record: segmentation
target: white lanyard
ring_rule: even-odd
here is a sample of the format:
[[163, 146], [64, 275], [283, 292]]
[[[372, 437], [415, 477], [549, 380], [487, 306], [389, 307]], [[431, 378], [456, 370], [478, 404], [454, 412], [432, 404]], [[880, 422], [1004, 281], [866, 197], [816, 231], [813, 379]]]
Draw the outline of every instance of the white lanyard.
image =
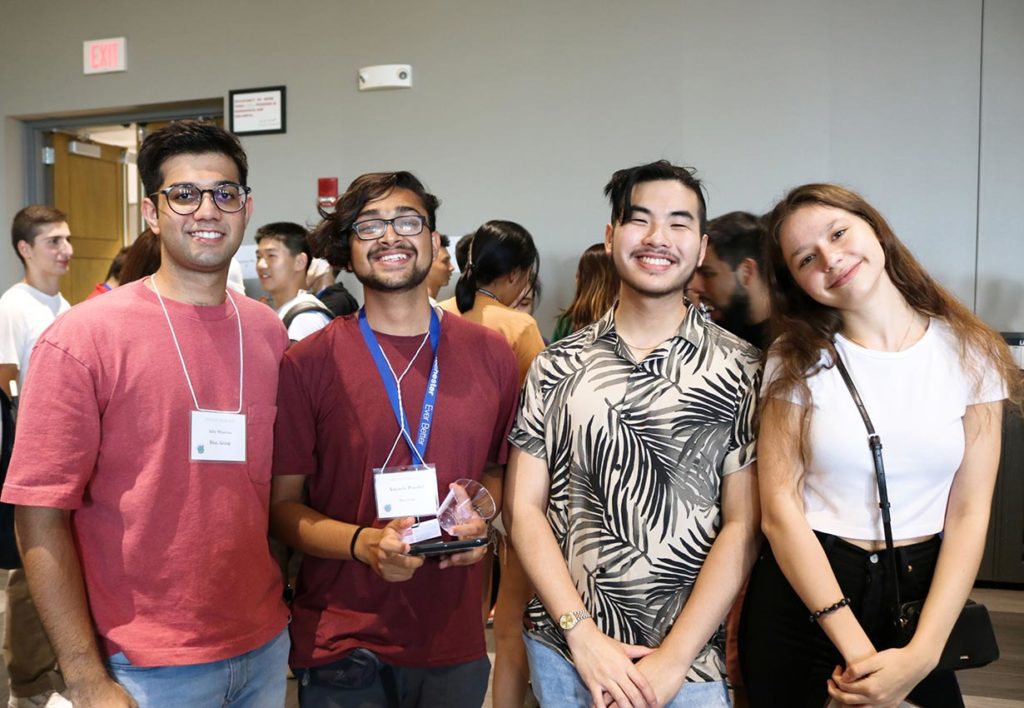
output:
[[401, 390], [401, 384], [404, 378], [421, 352], [429, 337], [428, 331], [400, 376], [396, 376], [392, 366], [382, 347], [378, 344], [381, 353], [396, 383], [397, 393], [399, 403], [398, 407], [400, 414], [400, 430], [382, 466], [387, 467], [389, 461], [394, 453], [399, 441], [405, 437], [414, 454], [420, 458], [419, 463], [425, 464], [416, 447], [409, 435], [407, 428]]
[[[167, 310], [156, 283], [155, 278], [149, 278], [165, 316], [185, 377], [196, 410], [202, 412], [231, 412], [229, 411], [218, 411], [214, 409], [205, 409], [200, 407], [185, 362], [180, 345]], [[239, 402], [237, 410], [232, 412], [236, 414], [241, 413], [243, 401], [244, 361], [243, 354], [243, 343], [241, 319], [238, 309], [230, 292], [226, 290], [226, 296], [233, 306], [238, 324], [240, 369], [239, 382]]]

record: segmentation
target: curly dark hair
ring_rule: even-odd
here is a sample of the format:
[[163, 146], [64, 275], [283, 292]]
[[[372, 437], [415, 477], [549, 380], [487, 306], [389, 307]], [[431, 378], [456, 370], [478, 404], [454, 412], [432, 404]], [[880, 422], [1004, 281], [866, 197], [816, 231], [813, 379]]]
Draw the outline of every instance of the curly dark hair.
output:
[[353, 224], [368, 203], [380, 199], [396, 189], [406, 189], [417, 195], [423, 204], [427, 218], [427, 227], [433, 232], [436, 228], [436, 212], [441, 202], [432, 194], [428, 192], [420, 180], [408, 171], [363, 174], [355, 179], [337, 201], [333, 210], [319, 208], [322, 220], [309, 235], [309, 241], [314, 256], [324, 258], [333, 266], [340, 268], [348, 268], [350, 261], [350, 242]]

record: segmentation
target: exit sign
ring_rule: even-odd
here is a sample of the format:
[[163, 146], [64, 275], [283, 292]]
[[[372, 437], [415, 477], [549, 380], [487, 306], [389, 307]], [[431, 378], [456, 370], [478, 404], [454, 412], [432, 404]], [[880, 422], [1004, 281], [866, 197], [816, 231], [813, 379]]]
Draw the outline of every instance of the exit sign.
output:
[[83, 67], [84, 75], [126, 71], [126, 37], [121, 37], [86, 41], [83, 44]]

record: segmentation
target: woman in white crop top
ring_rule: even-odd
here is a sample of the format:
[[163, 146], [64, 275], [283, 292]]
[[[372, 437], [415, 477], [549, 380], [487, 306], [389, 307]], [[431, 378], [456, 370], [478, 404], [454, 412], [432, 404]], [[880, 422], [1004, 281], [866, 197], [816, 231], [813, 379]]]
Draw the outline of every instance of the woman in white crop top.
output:
[[[932, 671], [975, 578], [983, 551], [999, 456], [1003, 400], [1020, 407], [1022, 379], [1001, 339], [931, 278], [896, 237], [883, 217], [858, 194], [835, 185], [812, 184], [793, 189], [769, 216], [768, 271], [772, 287], [773, 330], [779, 337], [769, 351], [763, 389], [758, 461], [764, 531], [769, 543], [752, 573], [740, 631], [740, 656], [752, 706], [822, 706], [831, 701], [841, 705], [896, 706], [905, 700], [926, 707], [964, 706], [954, 673]], [[893, 631], [895, 592], [879, 514], [877, 486], [864, 424], [833, 362], [837, 354], [845, 361], [883, 444], [902, 601], [926, 600], [917, 631], [908, 645], [899, 649]]]

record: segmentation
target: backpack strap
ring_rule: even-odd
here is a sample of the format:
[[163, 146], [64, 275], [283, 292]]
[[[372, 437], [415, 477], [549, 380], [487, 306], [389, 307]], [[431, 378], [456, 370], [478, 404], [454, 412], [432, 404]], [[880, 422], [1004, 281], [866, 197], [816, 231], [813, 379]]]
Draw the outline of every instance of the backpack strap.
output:
[[283, 323], [286, 329], [290, 328], [291, 324], [298, 315], [308, 312], [318, 312], [322, 314], [329, 320], [334, 319], [336, 315], [323, 304], [305, 301], [297, 304], [288, 310], [282, 318]]

